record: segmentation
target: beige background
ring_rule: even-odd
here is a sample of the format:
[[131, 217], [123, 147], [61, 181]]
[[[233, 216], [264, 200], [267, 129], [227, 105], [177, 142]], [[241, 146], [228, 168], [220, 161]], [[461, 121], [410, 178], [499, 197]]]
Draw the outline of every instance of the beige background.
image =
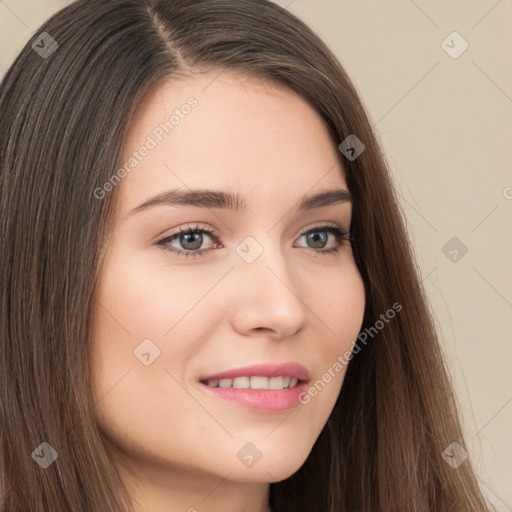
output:
[[[384, 146], [401, 197], [427, 290], [437, 321], [448, 363], [458, 395], [471, 457], [477, 469], [482, 488], [498, 512], [512, 512], [512, 370], [512, 274], [510, 270], [512, 249], [512, 69], [510, 64], [512, 0], [473, 1], [379, 0], [275, 0], [311, 26], [331, 47], [358, 87]], [[0, 77], [24, 44], [33, 37], [44, 20], [69, 2], [49, 0], [0, 0]], [[442, 248], [454, 236], [469, 249], [466, 254], [451, 262]], [[443, 48], [453, 52], [461, 48], [462, 41], [452, 37], [441, 43], [455, 30], [470, 46], [457, 58], [452, 58]]]

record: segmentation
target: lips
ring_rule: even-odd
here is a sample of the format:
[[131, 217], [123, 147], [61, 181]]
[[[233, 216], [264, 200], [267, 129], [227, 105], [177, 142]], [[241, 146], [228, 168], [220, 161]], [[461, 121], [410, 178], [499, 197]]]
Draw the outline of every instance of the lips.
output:
[[287, 363], [285, 364], [269, 364], [255, 365], [203, 376], [199, 379], [201, 384], [201, 389], [210, 396], [265, 413], [280, 412], [299, 405], [299, 397], [307, 388], [309, 377], [309, 372], [305, 367], [297, 363]]

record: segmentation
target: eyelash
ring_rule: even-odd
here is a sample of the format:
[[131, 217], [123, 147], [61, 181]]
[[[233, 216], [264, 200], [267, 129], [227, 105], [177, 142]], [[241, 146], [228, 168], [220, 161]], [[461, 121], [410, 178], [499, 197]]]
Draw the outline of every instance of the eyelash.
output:
[[[350, 246], [354, 247], [354, 240], [344, 228], [335, 224], [328, 224], [326, 225], [318, 226], [305, 231], [301, 233], [300, 237], [315, 232], [324, 231], [334, 235], [338, 244], [336, 247], [328, 249], [321, 249], [317, 250], [310, 248], [305, 248], [315, 253], [320, 253], [324, 255], [338, 253], [343, 246], [343, 241], [348, 241]], [[188, 257], [188, 256], [197, 257], [202, 256], [204, 252], [212, 249], [194, 250], [184, 251], [172, 248], [166, 245], [176, 239], [183, 234], [196, 233], [207, 234], [214, 238], [214, 243], [218, 243], [218, 237], [213, 235], [214, 231], [196, 226], [196, 228], [180, 228], [178, 232], [159, 240], [156, 245], [162, 246], [163, 249], [177, 255]]]

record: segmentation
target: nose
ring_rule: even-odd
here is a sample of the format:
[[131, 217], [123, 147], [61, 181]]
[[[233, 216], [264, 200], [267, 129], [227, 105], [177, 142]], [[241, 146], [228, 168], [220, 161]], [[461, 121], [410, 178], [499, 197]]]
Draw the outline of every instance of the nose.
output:
[[261, 254], [253, 263], [248, 263], [241, 258], [236, 262], [232, 275], [235, 284], [236, 290], [232, 297], [234, 301], [232, 319], [232, 326], [239, 333], [247, 336], [262, 335], [276, 339], [282, 339], [292, 336], [305, 327], [309, 320], [309, 310], [305, 290], [301, 288], [300, 279], [290, 266], [278, 248], [271, 249], [266, 246]]

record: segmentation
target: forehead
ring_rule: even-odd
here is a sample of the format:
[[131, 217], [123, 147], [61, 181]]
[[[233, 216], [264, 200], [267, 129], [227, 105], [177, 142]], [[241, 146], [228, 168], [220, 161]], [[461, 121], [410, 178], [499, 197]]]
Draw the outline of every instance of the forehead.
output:
[[294, 201], [313, 190], [331, 188], [346, 188], [344, 173], [337, 148], [329, 135], [323, 120], [301, 97], [291, 90], [263, 81], [224, 72], [194, 75], [185, 79], [168, 81], [156, 87], [144, 98], [131, 122], [120, 165], [127, 170], [121, 182], [121, 213], [125, 213], [153, 195], [172, 189], [222, 189], [234, 192], [244, 197], [249, 207], [271, 201]]

